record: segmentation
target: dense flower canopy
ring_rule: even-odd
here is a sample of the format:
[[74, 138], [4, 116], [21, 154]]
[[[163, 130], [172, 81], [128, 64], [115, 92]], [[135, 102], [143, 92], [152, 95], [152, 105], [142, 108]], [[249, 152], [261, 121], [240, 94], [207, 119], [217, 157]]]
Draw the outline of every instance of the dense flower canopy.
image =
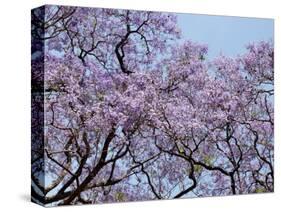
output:
[[32, 76], [33, 114], [32, 125], [33, 129], [32, 194], [33, 200], [44, 204], [59, 205], [189, 197], [269, 192], [273, 191], [274, 178], [273, 161], [273, 140], [274, 118], [273, 102], [274, 88], [274, 50], [272, 41], [264, 41], [247, 45], [247, 52], [234, 58], [221, 55], [212, 61], [207, 60], [208, 47], [188, 40], [183, 42], [177, 23], [176, 16], [170, 13], [51, 6], [32, 11]]

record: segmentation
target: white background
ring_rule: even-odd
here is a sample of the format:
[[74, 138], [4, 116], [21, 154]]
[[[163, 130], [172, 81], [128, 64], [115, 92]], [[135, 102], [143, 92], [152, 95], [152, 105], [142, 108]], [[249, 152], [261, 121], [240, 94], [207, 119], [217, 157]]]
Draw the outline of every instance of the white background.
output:
[[2, 0], [0, 9], [0, 104], [0, 211], [39, 211], [43, 208], [29, 202], [30, 194], [30, 9], [47, 3], [83, 6], [104, 7], [131, 9], [143, 9], [163, 11], [209, 14], [275, 18], [275, 98], [275, 148], [275, 194], [248, 195], [231, 197], [219, 197], [161, 201], [154, 201], [116, 204], [94, 205], [70, 207], [62, 207], [47, 209], [53, 211], [110, 211], [158, 211], [173, 211], [177, 210], [186, 211], [237, 211], [280, 211], [281, 205], [280, 172], [280, 139], [281, 135], [280, 122], [280, 86], [281, 80], [280, 71], [281, 63], [280, 46], [281, 34], [280, 30], [281, 20], [281, 9], [280, 0], [139, 0], [71, 0], [51, 0], [47, 1], [35, 0], [31, 1], [27, 0]]

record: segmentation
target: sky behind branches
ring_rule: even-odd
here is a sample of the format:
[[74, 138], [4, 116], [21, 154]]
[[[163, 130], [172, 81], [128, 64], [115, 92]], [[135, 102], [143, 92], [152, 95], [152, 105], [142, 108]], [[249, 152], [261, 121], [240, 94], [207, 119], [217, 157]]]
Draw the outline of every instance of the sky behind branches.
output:
[[228, 56], [235, 56], [242, 53], [245, 51], [245, 47], [248, 43], [257, 41], [274, 39], [274, 23], [273, 19], [253, 18], [249, 18], [226, 16], [198, 15], [192, 14], [178, 14], [178, 24], [182, 31], [183, 35], [183, 39], [190, 39], [197, 42], [207, 44], [209, 48], [209, 60], [217, 56], [222, 53]]

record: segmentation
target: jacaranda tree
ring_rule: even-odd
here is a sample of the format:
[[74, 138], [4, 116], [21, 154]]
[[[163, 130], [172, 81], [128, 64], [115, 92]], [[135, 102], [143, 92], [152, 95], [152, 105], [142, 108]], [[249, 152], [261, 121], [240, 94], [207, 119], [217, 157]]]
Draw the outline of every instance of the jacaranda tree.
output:
[[176, 16], [170, 13], [52, 6], [46, 6], [32, 12], [32, 171], [32, 197], [34, 201], [44, 204], [58, 205], [156, 199], [165, 199], [187, 197], [272, 192], [274, 185], [273, 155], [274, 113], [273, 106], [274, 84], [274, 56], [273, 43], [270, 41], [248, 44], [246, 53], [235, 58], [222, 55], [211, 61], [207, 60], [208, 47], [191, 41], [184, 41], [178, 28]]

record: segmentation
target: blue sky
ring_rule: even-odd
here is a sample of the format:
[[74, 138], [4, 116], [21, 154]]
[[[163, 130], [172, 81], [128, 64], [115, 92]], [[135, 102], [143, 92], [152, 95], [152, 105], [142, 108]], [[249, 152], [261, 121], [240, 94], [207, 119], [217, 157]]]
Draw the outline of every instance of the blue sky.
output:
[[178, 14], [178, 24], [182, 31], [184, 39], [190, 39], [197, 42], [201, 43], [208, 44], [209, 50], [209, 59], [211, 59], [222, 53], [228, 56], [235, 56], [238, 54], [242, 54], [246, 44], [256, 41], [274, 39], [274, 23], [273, 19], [252, 18], [248, 18], [225, 16], [200, 15], [190, 14]]

